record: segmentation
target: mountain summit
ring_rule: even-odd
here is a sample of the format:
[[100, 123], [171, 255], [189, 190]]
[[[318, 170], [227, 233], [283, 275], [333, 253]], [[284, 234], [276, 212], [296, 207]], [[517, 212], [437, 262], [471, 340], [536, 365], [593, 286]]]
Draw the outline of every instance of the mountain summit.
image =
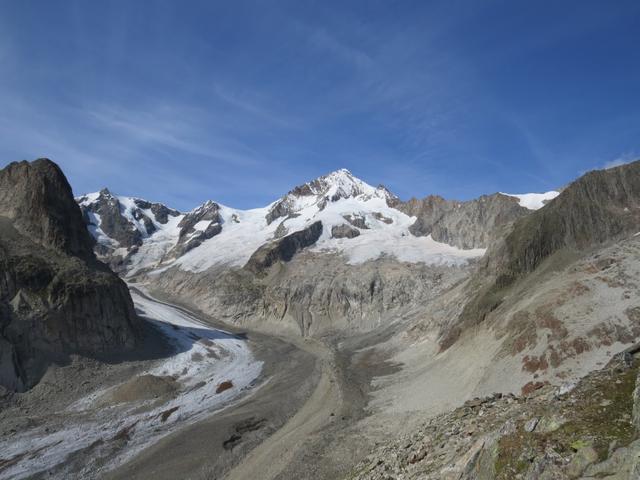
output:
[[296, 187], [272, 205], [267, 216], [268, 225], [275, 220], [296, 213], [315, 204], [321, 211], [330, 202], [335, 202], [342, 199], [354, 198], [365, 201], [375, 197], [387, 200], [397, 199], [384, 186], [374, 187], [357, 178], [348, 170], [343, 168]]

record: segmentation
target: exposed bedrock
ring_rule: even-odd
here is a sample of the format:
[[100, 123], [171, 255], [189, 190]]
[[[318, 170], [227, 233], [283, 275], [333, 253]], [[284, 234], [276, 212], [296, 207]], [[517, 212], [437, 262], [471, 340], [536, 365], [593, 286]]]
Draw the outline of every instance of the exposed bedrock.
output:
[[389, 258], [353, 265], [346, 264], [342, 257], [303, 251], [286, 263], [278, 264], [259, 277], [246, 269], [217, 271], [213, 270], [201, 273], [187, 272], [174, 268], [152, 278], [153, 285], [174, 298], [181, 299], [218, 318], [235, 324], [288, 332], [298, 335], [317, 335], [333, 331], [363, 332], [382, 326], [399, 319], [406, 313], [423, 309], [441, 293], [466, 277], [470, 267], [451, 267], [401, 263]]
[[463, 202], [446, 200], [441, 197], [432, 195], [421, 199], [414, 199], [400, 203], [395, 207], [407, 214], [417, 217], [416, 222], [410, 227], [410, 231], [417, 236], [431, 235], [434, 240], [465, 249], [476, 248], [486, 248], [492, 242], [496, 228], [532, 213], [527, 209], [520, 206], [516, 198], [497, 193], [492, 195], [484, 195], [474, 200]]
[[319, 239], [323, 229], [322, 222], [317, 221], [304, 229], [285, 236], [279, 239], [264, 245], [257, 250], [251, 257], [244, 268], [256, 274], [264, 273], [266, 269], [281, 261], [287, 262], [291, 260], [295, 254], [303, 249], [312, 245]]
[[360, 231], [356, 228], [354, 228], [346, 224], [339, 225], [333, 226], [331, 230], [331, 234], [333, 238], [354, 238], [360, 235]]

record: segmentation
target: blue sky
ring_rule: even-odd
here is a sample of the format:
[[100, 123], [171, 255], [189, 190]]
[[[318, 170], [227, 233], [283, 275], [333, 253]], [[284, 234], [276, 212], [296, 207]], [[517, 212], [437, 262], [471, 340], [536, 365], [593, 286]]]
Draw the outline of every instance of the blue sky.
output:
[[484, 193], [543, 191], [564, 185], [584, 171], [640, 156], [640, 2], [636, 1], [359, 1], [147, 1], [30, 1], [0, 1], [0, 164], [47, 155], [62, 166], [77, 194], [107, 186], [116, 192], [164, 202], [188, 210], [208, 198], [241, 208], [265, 205], [299, 183], [344, 166], [371, 184], [383, 183], [402, 198], [438, 193], [448, 198], [469, 199]]

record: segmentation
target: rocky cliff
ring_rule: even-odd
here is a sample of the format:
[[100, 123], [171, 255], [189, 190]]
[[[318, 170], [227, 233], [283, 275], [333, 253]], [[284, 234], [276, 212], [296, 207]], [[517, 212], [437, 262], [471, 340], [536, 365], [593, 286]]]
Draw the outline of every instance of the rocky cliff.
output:
[[30, 163], [25, 161], [12, 163], [0, 171], [0, 215], [10, 220], [17, 231], [45, 247], [54, 249], [89, 261], [94, 258], [93, 243], [86, 230], [81, 214], [74, 201], [69, 184], [57, 164], [45, 159], [40, 159]]
[[37, 382], [51, 362], [65, 361], [70, 354], [105, 355], [135, 346], [138, 332], [138, 322], [126, 285], [103, 264], [97, 261], [92, 250], [94, 242], [88, 233], [79, 208], [75, 202], [70, 187], [58, 166], [45, 158], [30, 163], [25, 161], [13, 163], [0, 171], [0, 337], [0, 385], [18, 391], [28, 389]]
[[[280, 257], [275, 263], [263, 261], [266, 256], [258, 255], [262, 260], [244, 269], [212, 269], [198, 274], [174, 268], [148, 278], [150, 285], [175, 301], [191, 305], [217, 318], [236, 325], [302, 336], [321, 336], [331, 332], [347, 336], [388, 326], [406, 315], [426, 310], [435, 298], [468, 276], [472, 265], [450, 266], [401, 263], [389, 258], [353, 265], [346, 264], [341, 257], [302, 250], [287, 261]], [[258, 274], [250, 269], [256, 267]]]
[[421, 199], [412, 199], [407, 202], [399, 202], [396, 208], [416, 218], [415, 222], [410, 229], [411, 233], [417, 236], [431, 235], [434, 240], [456, 246], [465, 249], [488, 247], [498, 228], [510, 222], [528, 215], [531, 211], [519, 205], [517, 198], [498, 193], [491, 195], [484, 195], [471, 201], [461, 202], [446, 200], [441, 197], [432, 195]]

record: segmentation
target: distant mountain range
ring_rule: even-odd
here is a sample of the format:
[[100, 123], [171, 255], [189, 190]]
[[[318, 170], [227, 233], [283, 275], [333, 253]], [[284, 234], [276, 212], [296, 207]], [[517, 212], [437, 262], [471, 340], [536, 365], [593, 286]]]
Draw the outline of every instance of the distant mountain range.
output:
[[137, 198], [114, 195], [107, 189], [76, 198], [90, 230], [97, 243], [96, 253], [114, 268], [128, 276], [176, 266], [184, 270], [200, 272], [213, 267], [243, 268], [259, 248], [296, 232], [301, 232], [320, 221], [322, 226], [311, 246], [312, 251], [339, 254], [350, 264], [361, 263], [387, 255], [401, 261], [434, 264], [456, 264], [482, 256], [488, 244], [490, 231], [497, 226], [525, 215], [555, 197], [558, 193], [511, 195], [498, 193], [467, 202], [448, 201], [436, 196], [403, 202], [383, 186], [374, 187], [353, 176], [347, 169], [341, 169], [294, 188], [284, 196], [265, 207], [248, 210], [233, 209], [210, 200], [190, 212], [183, 213], [164, 205]]

